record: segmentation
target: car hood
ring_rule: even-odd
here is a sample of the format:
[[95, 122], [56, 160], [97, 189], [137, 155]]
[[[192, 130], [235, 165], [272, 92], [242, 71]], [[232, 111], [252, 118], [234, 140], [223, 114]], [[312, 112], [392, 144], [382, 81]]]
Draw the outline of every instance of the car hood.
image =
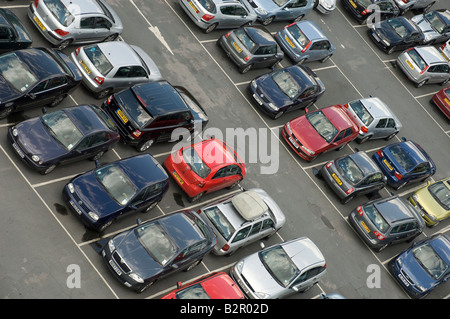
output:
[[275, 3], [274, 1], [270, 0], [246, 0], [255, 8], [259, 8], [263, 9], [268, 12], [270, 12], [278, 9], [279, 8]]
[[391, 28], [389, 24], [385, 20], [375, 24], [374, 26], [376, 31], [380, 35], [382, 39], [384, 39], [388, 40], [391, 44], [399, 42], [403, 39], [395, 32], [395, 30]]
[[290, 122], [292, 132], [301, 144], [310, 150], [316, 152], [321, 150], [325, 148], [329, 145], [326, 140], [321, 137], [314, 128], [309, 122], [305, 116], [302, 116], [296, 119], [295, 119]]
[[273, 80], [270, 73], [261, 76], [255, 81], [258, 87], [261, 92], [260, 96], [264, 95], [263, 96], [270, 100], [273, 104], [279, 108], [287, 105], [292, 104], [292, 100], [286, 95], [282, 92], [278, 86]]
[[416, 192], [417, 200], [417, 201], [427, 213], [432, 215], [439, 219], [445, 218], [449, 213], [435, 200], [431, 194], [428, 189], [428, 187], [426, 187]]
[[25, 148], [27, 152], [33, 155], [37, 155], [44, 163], [52, 159], [60, 157], [67, 153], [67, 152], [50, 134], [41, 121], [40, 117], [37, 117], [21, 122], [14, 127], [18, 130], [18, 139], [21, 145]]
[[13, 100], [21, 96], [21, 94], [16, 91], [4, 78], [4, 77], [0, 75], [0, 105], [2, 105], [6, 102]]
[[425, 38], [425, 41], [428, 41], [439, 36], [439, 33], [434, 30], [430, 24], [424, 17], [423, 15], [418, 15], [411, 18], [411, 22], [412, 20], [419, 28], [424, 34]]
[[435, 286], [436, 282], [428, 273], [419, 263], [413, 255], [411, 250], [408, 250], [402, 257], [402, 270], [411, 280], [414, 285], [419, 285], [427, 290]]

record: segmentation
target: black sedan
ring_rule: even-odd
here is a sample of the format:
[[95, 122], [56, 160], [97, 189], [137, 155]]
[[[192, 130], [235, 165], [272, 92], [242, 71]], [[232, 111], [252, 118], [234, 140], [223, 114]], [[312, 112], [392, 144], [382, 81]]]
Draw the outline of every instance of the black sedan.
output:
[[400, 14], [400, 10], [397, 6], [393, 0], [341, 0], [344, 7], [356, 20], [362, 24], [369, 22], [373, 22], [375, 19], [384, 20], [388, 18], [396, 17]]
[[403, 17], [396, 17], [375, 23], [368, 29], [369, 38], [381, 49], [388, 54], [390, 54], [395, 51], [407, 49], [414, 46], [421, 45], [424, 41], [425, 37], [424, 34], [414, 22]]
[[6, 118], [12, 112], [25, 110], [33, 107], [47, 105], [51, 107], [57, 105], [81, 83], [82, 77], [80, 72], [67, 55], [62, 52], [55, 49], [39, 48], [27, 48], [29, 49], [18, 50], [0, 55], [0, 119]]
[[58, 165], [66, 164], [88, 158], [95, 160], [99, 159], [103, 154], [114, 146], [120, 139], [119, 133], [107, 114], [98, 107], [91, 105], [80, 105], [45, 114], [42, 116], [26, 120], [8, 129], [7, 139], [21, 159], [29, 166], [43, 174], [47, 174], [54, 170]]
[[245, 73], [254, 68], [259, 68], [272, 67], [284, 58], [284, 53], [268, 30], [261, 26], [254, 25], [239, 28], [229, 32], [221, 37], [216, 41], [217, 45], [223, 49], [226, 54], [238, 67], [240, 73]]
[[193, 211], [182, 211], [160, 217], [136, 226], [113, 237], [102, 250], [102, 256], [108, 268], [122, 284], [138, 292], [142, 292], [150, 286], [157, 280], [167, 275], [183, 270], [187, 271], [198, 265], [205, 256], [209, 253], [216, 243], [216, 239], [211, 228]]
[[32, 38], [28, 31], [17, 16], [13, 12], [9, 10], [4, 8], [0, 8], [0, 51], [23, 49], [29, 47], [32, 43]]
[[277, 119], [287, 111], [306, 108], [316, 102], [319, 97], [325, 92], [325, 86], [316, 74], [308, 66], [299, 66], [295, 65], [262, 75], [256, 78], [249, 84], [248, 89], [256, 104], [260, 108], [272, 118]]
[[163, 167], [149, 154], [141, 154], [100, 166], [96, 160], [97, 168], [74, 177], [63, 189], [63, 197], [69, 206], [88, 228], [101, 232], [111, 225], [114, 220], [122, 216], [137, 212], [149, 212], [163, 198], [169, 187], [169, 181], [168, 176]]

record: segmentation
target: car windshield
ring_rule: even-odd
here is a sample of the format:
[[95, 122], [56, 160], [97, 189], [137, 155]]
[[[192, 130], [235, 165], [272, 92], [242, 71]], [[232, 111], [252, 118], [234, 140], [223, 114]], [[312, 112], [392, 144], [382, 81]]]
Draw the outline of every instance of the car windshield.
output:
[[62, 2], [61, 0], [43, 0], [43, 1], [47, 7], [56, 19], [63, 25], [67, 27], [68, 26], [73, 22], [75, 18], [65, 6]]
[[450, 210], [450, 181], [441, 181], [433, 184], [428, 187], [428, 189], [430, 193], [437, 202], [446, 210]]
[[322, 138], [323, 138], [329, 143], [332, 141], [338, 132], [336, 128], [325, 115], [322, 111], [316, 111], [314, 112], [305, 114], [308, 121], [314, 128]]
[[273, 0], [273, 1], [276, 5], [280, 7], [286, 4], [289, 0]]
[[78, 144], [83, 137], [83, 135], [77, 127], [73, 122], [62, 109], [42, 116], [41, 119], [42, 122], [53, 137], [69, 152], [74, 146]]
[[189, 166], [193, 172], [202, 178], [206, 178], [209, 174], [211, 170], [210, 169], [203, 161], [202, 159], [193, 147], [189, 147], [183, 150], [183, 157], [185, 161]]
[[91, 62], [99, 72], [103, 75], [107, 75], [113, 68], [113, 66], [107, 58], [106, 56], [98, 46], [99, 45], [91, 45], [83, 48], [83, 49], [85, 53], [88, 57]]
[[368, 111], [364, 105], [360, 100], [350, 102], [349, 105], [361, 121], [366, 127], [370, 126], [374, 119], [370, 113]]
[[389, 147], [389, 152], [392, 154], [394, 159], [398, 162], [401, 167], [405, 169], [405, 171], [409, 172], [410, 171], [415, 167], [415, 163], [414, 162], [404, 148], [399, 145], [394, 145]]
[[229, 240], [231, 236], [235, 231], [235, 229], [229, 221], [223, 214], [220, 209], [216, 206], [203, 210], [205, 214], [224, 239]]
[[21, 60], [15, 53], [3, 54], [5, 55], [0, 56], [0, 72], [4, 79], [18, 91], [22, 93], [26, 91], [35, 85], [38, 81], [36, 77], [30, 70]]
[[419, 263], [429, 274], [433, 279], [438, 280], [447, 272], [449, 266], [435, 251], [429, 243], [421, 245], [413, 249], [412, 252], [414, 256]]
[[362, 180], [364, 176], [362, 171], [350, 157], [344, 157], [344, 158], [337, 160], [337, 165], [348, 181], [349, 181], [353, 184], [357, 184]]
[[301, 88], [289, 72], [285, 70], [281, 70], [279, 71], [274, 73], [272, 76], [273, 81], [274, 81], [282, 92], [291, 99], [292, 99], [296, 98], [301, 90]]
[[157, 222], [152, 222], [139, 227], [135, 229], [135, 234], [141, 244], [150, 255], [156, 261], [161, 265], [164, 266], [174, 257], [177, 252], [177, 247], [173, 241], [169, 237], [163, 227]]
[[421, 71], [422, 71], [426, 68], [427, 64], [426, 63], [420, 55], [415, 49], [412, 49], [408, 51], [408, 54], [410, 58], [411, 58]]
[[435, 11], [431, 11], [429, 12], [424, 14], [424, 18], [428, 21], [433, 29], [437, 32], [441, 34], [442, 34], [446, 26], [445, 22], [443, 21]]
[[403, 24], [402, 19], [394, 18], [386, 20], [389, 26], [402, 38], [407, 37], [405, 36], [409, 35], [409, 32], [406, 26]]
[[176, 291], [176, 295], [177, 299], [210, 299], [210, 298], [200, 283], [193, 285], [177, 292]]
[[113, 199], [118, 203], [123, 206], [127, 204], [134, 196], [136, 193], [136, 188], [128, 178], [121, 168], [115, 164], [110, 164], [99, 168], [95, 170], [95, 175], [98, 180]]
[[298, 26], [297, 24], [293, 24], [289, 26], [288, 25], [287, 29], [295, 40], [303, 47], [305, 47], [310, 41], [307, 37], [301, 30]]
[[369, 219], [373, 224], [380, 232], [384, 233], [388, 230], [389, 226], [385, 219], [383, 217], [378, 210], [373, 204], [370, 204], [366, 206], [365, 205], [364, 210], [366, 214]]
[[242, 44], [246, 47], [249, 52], [253, 52], [254, 48], [255, 50], [256, 45], [253, 41], [248, 35], [245, 31], [245, 28], [239, 28], [241, 29], [236, 29], [234, 32], [236, 36]]
[[259, 255], [261, 261], [265, 267], [270, 273], [283, 287], [287, 287], [300, 273], [300, 271], [286, 253], [282, 247], [279, 245], [272, 248], [267, 249], [260, 252]]

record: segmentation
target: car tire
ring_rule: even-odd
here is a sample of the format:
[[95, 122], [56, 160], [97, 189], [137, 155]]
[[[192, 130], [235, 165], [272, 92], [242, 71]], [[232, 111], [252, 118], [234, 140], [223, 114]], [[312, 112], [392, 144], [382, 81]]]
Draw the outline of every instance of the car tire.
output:
[[349, 195], [351, 196], [347, 196], [346, 198], [341, 199], [341, 203], [344, 204], [346, 204], [350, 202], [355, 196], [356, 195]]
[[281, 111], [277, 113], [273, 116], [273, 119], [278, 119], [282, 116], [283, 116], [286, 111], [284, 110], [282, 111]]
[[39, 172], [43, 175], [46, 175], [53, 171], [56, 167], [58, 165], [54, 164], [52, 165], [51, 165], [45, 169]]
[[408, 182], [403, 182], [403, 183], [399, 185], [399, 186], [395, 188], [395, 190], [399, 190], [403, 188], [407, 183]]
[[12, 107], [14, 106], [10, 106], [5, 108], [0, 111], [0, 119], [3, 119], [7, 117], [12, 113], [14, 108]]
[[242, 179], [240, 179], [238, 180], [231, 185], [225, 188], [229, 189], [232, 189], [236, 187], [239, 183], [240, 181], [241, 183]]
[[103, 90], [94, 94], [94, 97], [97, 99], [103, 99], [107, 97], [109, 95], [110, 95], [113, 90], [111, 89], [113, 88], [107, 88]]
[[158, 205], [158, 201], [157, 201], [153, 203], [146, 208], [143, 212], [146, 213], [150, 212], [152, 209]]
[[74, 40], [70, 39], [66, 39], [68, 40], [65, 40], [58, 45], [57, 48], [58, 50], [62, 50], [69, 46], [72, 42]]
[[362, 144], [369, 140], [371, 136], [369, 135], [366, 136], [360, 139], [358, 138], [357, 137], [356, 141], [358, 144]]
[[388, 141], [392, 139], [392, 138], [398, 134], [398, 132], [394, 132], [396, 133], [393, 133], [386, 137], [385, 140]]
[[417, 87], [415, 88], [420, 88], [421, 87], [427, 83], [427, 80], [424, 80], [420, 82], [415, 85]]
[[183, 270], [186, 272], [190, 271], [191, 270], [196, 267], [196, 266], [200, 264], [201, 260], [198, 260], [192, 264], [185, 269]]
[[207, 192], [202, 192], [198, 194], [193, 197], [191, 197], [189, 198], [189, 202], [192, 202], [190, 203], [197, 201], [201, 198], [203, 197], [203, 195]]
[[210, 25], [205, 29], [203, 29], [203, 31], [206, 35], [207, 34], [211, 32], [216, 29], [216, 28], [218, 25], [218, 23], [215, 23]]
[[115, 33], [116, 34], [112, 34], [106, 37], [103, 41], [105, 42], [109, 42], [114, 41], [118, 38], [119, 34]]
[[155, 141], [154, 139], [149, 139], [151, 140], [144, 141], [137, 145], [136, 149], [140, 152], [143, 152], [147, 150], [153, 145]]
[[436, 3], [434, 2], [433, 2], [429, 4], [424, 8], [423, 9], [423, 13], [429, 12], [427, 11]]
[[389, 244], [386, 244], [382, 246], [375, 249], [374, 250], [375, 252], [379, 252], [385, 249]]
[[442, 86], [446, 85], [450, 80], [450, 77], [448, 78], [439, 84]]
[[299, 15], [301, 16], [296, 17], [293, 21], [294, 23], [297, 22], [301, 21], [305, 16], [304, 14]]
[[239, 72], [242, 74], [244, 74], [251, 70], [253, 66], [253, 64], [250, 64], [246, 66], [245, 67], [240, 69]]
[[98, 160], [104, 155], [105, 151], [101, 151], [99, 152], [92, 157], [91, 160], [94, 161]]
[[146, 290], [151, 286], [153, 285], [155, 281], [151, 282], [150, 282], [146, 284], [136, 292], [141, 293], [142, 293]]
[[66, 98], [67, 94], [61, 94], [59, 95], [53, 99], [53, 101], [48, 104], [48, 107], [54, 107], [58, 105]]
[[323, 63], [327, 61], [331, 58], [332, 55], [331, 54], [327, 56], [320, 60], [321, 63]]
[[391, 54], [395, 51], [396, 51], [396, 47], [394, 46], [393, 46], [389, 48], [386, 53], [390, 55]]
[[263, 24], [265, 26], [266, 26], [273, 22], [275, 18], [275, 16], [271, 16], [267, 18], [263, 21], [260, 23]]
[[108, 221], [99, 227], [98, 230], [99, 232], [103, 232], [112, 224], [113, 220], [112, 219]]

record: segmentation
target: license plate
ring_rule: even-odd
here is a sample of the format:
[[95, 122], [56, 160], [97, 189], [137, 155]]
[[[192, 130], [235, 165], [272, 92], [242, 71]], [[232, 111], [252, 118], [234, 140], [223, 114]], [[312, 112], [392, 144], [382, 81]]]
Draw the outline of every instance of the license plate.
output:
[[45, 27], [37, 17], [35, 15], [34, 20], [41, 29], [43, 31], [47, 30], [46, 29]]
[[109, 260], [109, 263], [110, 265], [119, 276], [123, 273], [121, 271], [114, 262], [113, 260]]
[[398, 274], [398, 278], [406, 285], [404, 286], [408, 286], [410, 285], [408, 281], [406, 280], [402, 274]]
[[239, 47], [237, 43], [233, 41], [232, 44], [239, 53], [242, 52], [242, 49]]
[[89, 74], [92, 72], [90, 70], [82, 60], [79, 60], [79, 62], [83, 67], [86, 71], [88, 75]]
[[369, 227], [366, 225], [364, 221], [362, 221], [360, 222], [363, 228], [369, 233], [370, 231]]
[[69, 201], [74, 210], [80, 215], [83, 213], [81, 211], [72, 200]]
[[291, 41], [289, 37], [285, 37], [286, 41], [289, 43], [292, 48], [295, 48], [295, 46], [292, 41]]
[[351, 0], [349, 1], [351, 5], [355, 8], [357, 7], [357, 6], [354, 1]]
[[391, 171], [393, 170], [392, 166], [388, 163], [386, 159], [383, 160], [383, 161], [387, 168]]
[[125, 124], [129, 121], [127, 117], [126, 117], [120, 109], [119, 108], [116, 112], [119, 117], [120, 117], [124, 124]]
[[406, 60], [407, 64], [409, 65], [411, 69], [414, 69], [414, 67], [409, 60]]
[[289, 140], [293, 146], [297, 149], [299, 148], [299, 147], [292, 137], [288, 137]]
[[181, 178], [176, 172], [177, 171], [173, 171], [172, 173], [176, 180], [181, 184], [185, 183], [184, 182]]
[[332, 175], [332, 176], [338, 184], [338, 185], [342, 185], [342, 181], [337, 176], [334, 172]]
[[376, 41], [380, 41], [380, 39], [373, 31], [372, 35]]
[[199, 11], [196, 6], [191, 2], [193, 1], [188, 0], [188, 2], [193, 9], [196, 13], [199, 13]]
[[13, 147], [18, 154], [21, 158], [24, 158], [25, 156], [24, 152], [18, 147], [16, 143], [11, 144], [13, 145]]
[[450, 100], [448, 98], [444, 98], [445, 102], [449, 105], [450, 105]]
[[258, 104], [262, 105], [263, 104], [259, 97], [255, 94], [253, 94], [253, 97]]

